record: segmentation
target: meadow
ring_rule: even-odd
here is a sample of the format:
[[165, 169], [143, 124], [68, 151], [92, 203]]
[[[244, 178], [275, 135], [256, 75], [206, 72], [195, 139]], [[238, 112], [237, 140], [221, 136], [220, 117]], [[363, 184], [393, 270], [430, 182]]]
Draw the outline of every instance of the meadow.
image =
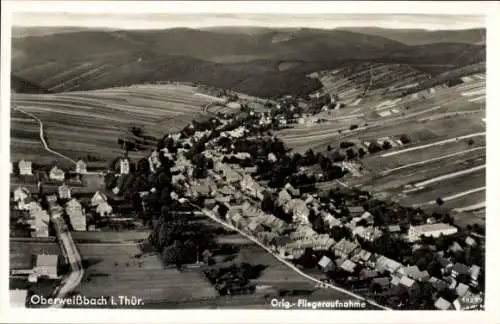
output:
[[[65, 168], [68, 162], [49, 152], [45, 151], [40, 140], [38, 122], [19, 111], [15, 110], [16, 107], [33, 114], [43, 122], [45, 137], [50, 148], [74, 160], [83, 159], [87, 161], [89, 167], [104, 168], [109, 161], [122, 153], [122, 149], [118, 143], [118, 138], [138, 139], [130, 131], [132, 127], [139, 127], [144, 135], [157, 139], [169, 132], [178, 131], [193, 119], [208, 118], [208, 114], [201, 111], [205, 106], [221, 100], [219, 98], [199, 93], [195, 87], [177, 84], [166, 84], [164, 85], [145, 85], [81, 92], [72, 92], [57, 94], [12, 94], [11, 105], [11, 144], [12, 160], [29, 159], [40, 164], [62, 163]], [[131, 151], [130, 158], [138, 158], [144, 154]], [[157, 141], [149, 141], [149, 147], [154, 147]]]

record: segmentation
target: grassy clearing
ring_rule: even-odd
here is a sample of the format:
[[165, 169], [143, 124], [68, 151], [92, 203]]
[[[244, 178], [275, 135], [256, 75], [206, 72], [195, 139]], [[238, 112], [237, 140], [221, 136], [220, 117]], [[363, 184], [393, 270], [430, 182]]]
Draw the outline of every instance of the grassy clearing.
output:
[[176, 301], [211, 298], [218, 295], [214, 288], [206, 281], [198, 270], [181, 271], [174, 269], [164, 269], [156, 254], [139, 256], [141, 252], [137, 244], [79, 244], [78, 247], [87, 267], [83, 281], [77, 291], [86, 296], [135, 296], [143, 299], [147, 302]]

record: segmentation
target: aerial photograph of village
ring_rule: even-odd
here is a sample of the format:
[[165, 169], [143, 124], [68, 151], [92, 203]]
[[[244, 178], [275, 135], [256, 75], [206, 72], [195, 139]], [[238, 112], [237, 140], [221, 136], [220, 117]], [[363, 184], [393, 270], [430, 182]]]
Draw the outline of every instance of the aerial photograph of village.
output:
[[486, 109], [486, 24], [482, 16], [395, 14], [318, 14], [314, 15], [220, 14], [104, 14], [23, 12], [13, 14], [11, 43], [9, 303], [14, 308], [197, 309], [460, 310], [484, 310], [485, 283]]

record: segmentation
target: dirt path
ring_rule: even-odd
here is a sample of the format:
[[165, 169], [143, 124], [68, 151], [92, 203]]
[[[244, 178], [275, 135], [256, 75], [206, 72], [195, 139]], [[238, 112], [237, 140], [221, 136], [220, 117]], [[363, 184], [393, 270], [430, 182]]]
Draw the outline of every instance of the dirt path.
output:
[[455, 142], [459, 140], [475, 137], [481, 136], [485, 136], [487, 132], [481, 132], [477, 133], [474, 133], [457, 137], [439, 141], [437, 142], [409, 148], [393, 152], [386, 153], [380, 156], [384, 157], [387, 157], [396, 155], [404, 153], [427, 148], [439, 145]]
[[34, 114], [27, 112], [20, 108], [16, 107], [14, 109], [23, 113], [29, 116], [34, 119], [39, 123], [40, 127], [40, 133], [39, 131], [41, 141], [44, 146], [45, 150], [46, 150], [51, 153], [59, 156], [75, 164], [77, 163], [76, 161], [58, 152], [51, 149], [50, 148], [47, 143], [44, 137], [44, 133], [43, 122], [37, 117]]

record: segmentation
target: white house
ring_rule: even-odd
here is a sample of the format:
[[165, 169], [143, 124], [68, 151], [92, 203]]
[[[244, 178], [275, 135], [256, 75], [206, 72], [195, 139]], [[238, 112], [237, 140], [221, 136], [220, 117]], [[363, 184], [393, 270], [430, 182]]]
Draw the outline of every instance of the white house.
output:
[[70, 187], [65, 184], [62, 184], [62, 185], [58, 187], [59, 198], [62, 199], [71, 199], [71, 191]]
[[32, 175], [32, 163], [31, 161], [27, 161], [23, 159], [23, 160], [20, 161], [18, 165], [19, 169], [20, 175]]
[[17, 202], [22, 202], [30, 196], [30, 193], [28, 189], [20, 186], [14, 191], [14, 201]]
[[64, 181], [65, 177], [65, 175], [64, 171], [60, 169], [56, 166], [55, 166], [50, 170], [49, 177], [52, 180], [60, 181]]
[[76, 173], [79, 174], [83, 174], [87, 173], [87, 168], [86, 163], [82, 160], [78, 160], [76, 164]]
[[411, 226], [408, 231], [408, 238], [410, 242], [414, 242], [420, 240], [421, 235], [428, 237], [433, 237], [438, 238], [441, 234], [445, 236], [453, 234], [459, 230], [457, 228], [448, 224], [442, 223], [436, 223], [434, 224], [429, 224], [417, 226]]
[[85, 215], [84, 210], [79, 202], [75, 199], [71, 199], [65, 206], [66, 213], [68, 214], [69, 218], [74, 230], [77, 231], [85, 231], [86, 229], [86, 219]]
[[107, 202], [103, 202], [97, 206], [96, 211], [101, 217], [110, 216], [112, 213], [112, 208]]
[[91, 206], [98, 206], [99, 204], [107, 202], [107, 198], [104, 194], [99, 191], [97, 191], [94, 195], [91, 200]]
[[33, 270], [34, 274], [35, 274], [39, 277], [41, 276], [45, 276], [51, 279], [55, 279], [59, 278], [57, 271], [58, 259], [58, 255], [39, 254], [36, 258], [36, 264]]
[[80, 213], [83, 211], [82, 206], [75, 198], [72, 199], [66, 203], [65, 208], [67, 214], [70, 215], [76, 213]]
[[318, 264], [324, 272], [329, 271], [333, 269], [334, 265], [331, 259], [326, 256], [323, 256], [321, 260], [318, 263]]
[[120, 174], [129, 174], [130, 170], [130, 163], [128, 159], [126, 158], [122, 158], [124, 159], [120, 159]]

